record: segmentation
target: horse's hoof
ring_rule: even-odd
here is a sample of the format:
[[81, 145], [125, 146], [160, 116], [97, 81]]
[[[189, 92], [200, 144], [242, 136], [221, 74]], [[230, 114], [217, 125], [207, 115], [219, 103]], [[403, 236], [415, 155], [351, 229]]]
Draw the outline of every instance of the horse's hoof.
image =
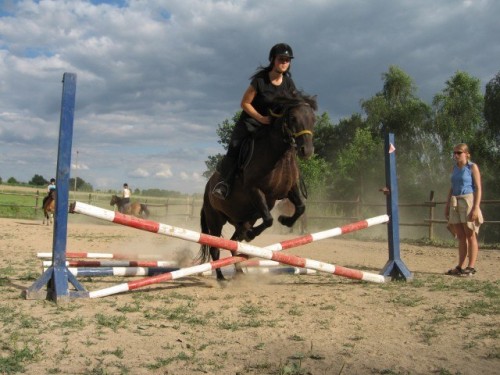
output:
[[245, 234], [245, 241], [249, 242], [253, 240], [256, 237], [254, 232], [252, 231], [247, 231]]
[[288, 227], [292, 227], [294, 224], [296, 222], [290, 219], [292, 218], [284, 216], [279, 216], [278, 219], [279, 223], [283, 225]]
[[225, 288], [229, 285], [229, 281], [227, 279], [223, 278], [221, 279], [217, 278], [217, 282], [220, 287]]

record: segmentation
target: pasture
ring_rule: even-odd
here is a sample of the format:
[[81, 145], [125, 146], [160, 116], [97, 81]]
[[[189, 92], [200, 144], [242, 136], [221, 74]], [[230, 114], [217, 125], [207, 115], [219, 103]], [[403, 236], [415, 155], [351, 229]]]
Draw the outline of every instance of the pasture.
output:
[[[469, 278], [450, 277], [442, 274], [456, 263], [456, 248], [439, 248], [401, 244], [401, 257], [414, 275], [413, 282], [366, 283], [325, 274], [309, 275], [246, 275], [222, 287], [213, 277], [195, 276], [154, 285], [126, 293], [95, 299], [76, 299], [65, 305], [56, 305], [49, 301], [26, 300], [20, 295], [41, 273], [41, 262], [35, 254], [52, 250], [52, 227], [42, 226], [40, 220], [1, 219], [0, 252], [3, 260], [0, 266], [0, 373], [73, 374], [408, 374], [497, 374], [500, 367], [500, 285], [498, 273], [500, 254], [499, 250], [480, 250], [476, 276]], [[125, 253], [147, 259], [177, 260], [181, 265], [189, 264], [200, 245], [124, 227], [75, 214], [68, 217], [68, 251]], [[382, 241], [362, 241], [354, 234], [312, 243], [288, 252], [292, 254], [377, 273], [384, 265], [388, 256], [387, 243]], [[96, 290], [137, 278], [110, 277], [78, 278], [88, 290]], [[262, 247], [294, 236], [270, 232], [251, 242]], [[367, 234], [381, 239], [385, 226], [366, 229]], [[198, 231], [198, 223], [170, 223]]]

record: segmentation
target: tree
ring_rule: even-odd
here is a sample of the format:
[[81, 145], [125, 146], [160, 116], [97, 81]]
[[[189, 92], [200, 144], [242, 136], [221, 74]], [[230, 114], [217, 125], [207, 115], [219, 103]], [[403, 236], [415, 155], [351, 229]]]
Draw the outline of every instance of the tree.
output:
[[494, 78], [487, 83], [485, 93], [484, 112], [486, 131], [487, 136], [494, 142], [493, 146], [497, 151], [500, 146], [500, 71]]
[[[92, 192], [94, 190], [93, 189], [92, 185], [88, 183], [78, 176], [76, 179], [76, 191]], [[69, 182], [69, 190], [75, 190], [75, 179], [70, 177]]]
[[[219, 137], [218, 143], [222, 145], [227, 152], [232, 132], [241, 115], [242, 111], [241, 110], [236, 112], [233, 116], [231, 120], [225, 119], [222, 123], [217, 125], [216, 133]], [[215, 155], [209, 155], [205, 163], [207, 170], [203, 172], [203, 176], [209, 179], [216, 169], [218, 164], [225, 155], [219, 153]]]
[[330, 164], [322, 158], [317, 155], [313, 155], [310, 159], [305, 160], [299, 159], [298, 161], [301, 177], [306, 186], [307, 194], [309, 197], [309, 194], [314, 195], [317, 199], [326, 195], [326, 189], [330, 186], [329, 182], [331, 178], [331, 174], [332, 168]]
[[366, 114], [366, 126], [371, 131], [373, 139], [382, 140], [386, 132], [393, 132], [395, 136], [398, 150], [404, 150], [404, 152], [398, 152], [398, 172], [400, 176], [401, 198], [410, 197], [415, 198], [419, 192], [423, 193], [421, 188], [423, 179], [427, 181], [437, 178], [433, 173], [428, 173], [434, 166], [426, 155], [437, 154], [432, 151], [434, 142], [431, 126], [431, 108], [416, 95], [416, 87], [412, 78], [399, 68], [391, 65], [388, 72], [382, 75], [384, 82], [383, 89], [370, 99], [360, 102]]
[[16, 184], [20, 183], [13, 177], [10, 177], [7, 181], [8, 184]]
[[484, 99], [480, 89], [480, 81], [464, 72], [459, 71], [452, 77], [446, 81], [446, 87], [434, 97], [433, 102], [435, 117], [434, 121], [436, 133], [438, 133], [441, 139], [443, 151], [450, 151], [457, 143], [466, 143], [472, 145], [484, 123], [483, 117]]
[[366, 121], [369, 128], [375, 133], [382, 137], [386, 132], [390, 132], [394, 133], [400, 144], [409, 145], [413, 144], [415, 136], [422, 133], [428, 128], [427, 124], [430, 117], [430, 107], [416, 96], [416, 87], [412, 78], [399, 68], [395, 66], [390, 66], [388, 73], [383, 73], [382, 77], [384, 80], [383, 90], [370, 99], [360, 103], [367, 116]]
[[39, 186], [43, 186], [48, 184], [48, 182], [43, 176], [36, 174], [35, 174], [31, 180], [29, 182], [30, 185]]
[[337, 196], [343, 199], [354, 199], [364, 196], [367, 190], [377, 191], [383, 181], [384, 174], [379, 172], [384, 170], [384, 165], [382, 139], [373, 136], [369, 129], [357, 128], [353, 140], [342, 148], [334, 164], [335, 177], [334, 182], [336, 189]]

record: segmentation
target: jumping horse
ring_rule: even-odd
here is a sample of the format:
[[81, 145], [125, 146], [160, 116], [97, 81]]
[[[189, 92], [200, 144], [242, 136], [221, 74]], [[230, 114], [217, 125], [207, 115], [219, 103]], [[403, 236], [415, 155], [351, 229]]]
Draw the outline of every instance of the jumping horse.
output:
[[52, 189], [44, 199], [42, 205], [44, 217], [43, 220], [43, 224], [47, 224], [48, 225], [53, 223], [54, 214], [55, 210], [56, 195], [56, 191]]
[[117, 205], [119, 211], [122, 213], [135, 216], [136, 217], [140, 217], [145, 218], [149, 217], [150, 213], [149, 209], [148, 209], [146, 204], [135, 202], [124, 203], [122, 198], [121, 198], [116, 195], [112, 195], [110, 202], [111, 206]]
[[[314, 113], [317, 109], [316, 97], [300, 94], [276, 97], [272, 100], [282, 108], [279, 115], [272, 113], [272, 121], [270, 125], [264, 125], [253, 134], [253, 141], [246, 142], [250, 147], [243, 145], [242, 149], [250, 149], [240, 166], [229, 196], [224, 201], [211, 193], [214, 187], [221, 179], [220, 173], [216, 171], [206, 184], [201, 212], [201, 232], [220, 238], [224, 224], [228, 222], [236, 228], [231, 240], [250, 242], [273, 224], [272, 210], [277, 200], [288, 198], [295, 208], [292, 215], [280, 215], [277, 221], [290, 228], [305, 211], [305, 205], [300, 189], [297, 156], [306, 159], [312, 156], [314, 150], [313, 143], [313, 129], [316, 118]], [[199, 262], [207, 262], [210, 255], [213, 261], [220, 258], [220, 248], [202, 245], [198, 256]], [[221, 270], [216, 268], [217, 280], [224, 280]], [[263, 219], [261, 224], [254, 226], [258, 219]]]

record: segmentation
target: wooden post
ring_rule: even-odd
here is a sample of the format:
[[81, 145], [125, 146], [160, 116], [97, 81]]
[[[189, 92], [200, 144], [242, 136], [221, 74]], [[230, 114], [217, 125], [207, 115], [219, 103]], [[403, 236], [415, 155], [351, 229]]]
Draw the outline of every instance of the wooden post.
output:
[[38, 209], [39, 194], [39, 190], [38, 189], [35, 196], [35, 200], [34, 211], [35, 217], [36, 217]]
[[433, 240], [433, 228], [434, 212], [435, 206], [434, 191], [430, 191], [430, 195], [429, 199], [430, 203], [429, 212], [429, 230], [428, 232], [429, 240]]

